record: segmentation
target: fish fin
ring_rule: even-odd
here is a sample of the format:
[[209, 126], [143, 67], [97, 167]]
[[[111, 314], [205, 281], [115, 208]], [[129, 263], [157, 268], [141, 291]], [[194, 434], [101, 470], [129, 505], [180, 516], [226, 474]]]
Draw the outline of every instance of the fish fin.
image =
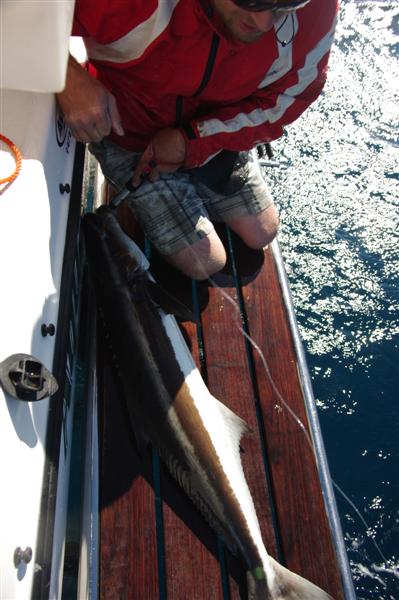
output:
[[195, 317], [193, 312], [181, 302], [161, 286], [154, 281], [148, 280], [147, 284], [147, 288], [151, 299], [156, 306], [161, 308], [165, 313], [174, 315], [182, 320], [197, 323], [197, 319]]
[[234, 442], [236, 442], [238, 449], [239, 447], [239, 443], [243, 435], [252, 433], [253, 431], [251, 427], [247, 424], [245, 420], [240, 417], [229, 408], [216, 398], [213, 397], [228, 426], [230, 433]]
[[294, 573], [281, 565], [271, 557], [269, 556], [270, 563], [275, 573], [275, 580], [268, 585], [262, 566], [251, 571], [247, 571], [248, 595], [248, 600], [264, 600], [269, 597], [272, 600], [334, 600], [330, 595], [314, 584], [302, 577]]

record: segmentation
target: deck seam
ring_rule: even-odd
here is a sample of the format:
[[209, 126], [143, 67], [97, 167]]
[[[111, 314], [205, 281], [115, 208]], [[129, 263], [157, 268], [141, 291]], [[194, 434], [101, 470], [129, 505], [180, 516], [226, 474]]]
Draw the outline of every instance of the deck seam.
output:
[[[277, 515], [274, 486], [268, 459], [267, 448], [267, 443], [265, 433], [265, 427], [260, 402], [260, 394], [256, 374], [255, 363], [253, 353], [253, 348], [247, 338], [243, 334], [250, 379], [252, 384], [254, 403], [260, 441], [260, 445], [262, 456], [262, 460], [267, 486], [270, 510], [273, 527], [275, 534], [275, 539], [277, 554], [276, 559], [280, 562], [284, 562], [284, 554], [282, 548], [280, 526]], [[237, 268], [234, 252], [234, 245], [230, 229], [226, 225], [226, 230], [228, 246], [228, 252], [232, 267], [233, 280], [236, 289], [242, 329], [250, 337], [251, 337], [242, 289], [242, 283]]]

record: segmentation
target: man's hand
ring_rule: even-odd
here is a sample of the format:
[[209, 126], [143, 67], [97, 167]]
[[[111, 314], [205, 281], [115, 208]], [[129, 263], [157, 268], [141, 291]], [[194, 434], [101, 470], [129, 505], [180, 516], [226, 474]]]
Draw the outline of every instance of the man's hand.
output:
[[70, 56], [68, 65], [66, 85], [64, 90], [56, 96], [66, 121], [76, 139], [84, 143], [99, 142], [104, 137], [109, 135], [112, 130], [119, 135], [124, 135], [120, 117], [114, 96], [99, 82], [89, 75], [74, 58]]
[[154, 135], [139, 161], [134, 172], [132, 183], [135, 188], [139, 186], [143, 175], [147, 176], [150, 181], [155, 182], [161, 173], [174, 172], [184, 165], [186, 150], [185, 141], [183, 135], [179, 129], [167, 128], [158, 132]]

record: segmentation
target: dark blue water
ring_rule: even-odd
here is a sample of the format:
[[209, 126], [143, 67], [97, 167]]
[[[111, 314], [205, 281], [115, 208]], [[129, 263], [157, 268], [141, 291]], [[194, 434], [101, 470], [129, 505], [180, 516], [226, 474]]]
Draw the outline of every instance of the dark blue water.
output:
[[332, 55], [329, 80], [321, 98], [298, 122], [289, 128], [287, 136], [274, 145], [277, 158], [291, 161], [289, 170], [269, 170], [268, 175], [281, 211], [282, 229], [280, 238], [301, 331], [306, 348], [332, 477], [356, 506], [367, 526], [345, 499], [336, 495], [358, 599], [399, 599], [399, 547], [399, 211], [399, 6], [397, 2], [343, 0], [336, 43]]

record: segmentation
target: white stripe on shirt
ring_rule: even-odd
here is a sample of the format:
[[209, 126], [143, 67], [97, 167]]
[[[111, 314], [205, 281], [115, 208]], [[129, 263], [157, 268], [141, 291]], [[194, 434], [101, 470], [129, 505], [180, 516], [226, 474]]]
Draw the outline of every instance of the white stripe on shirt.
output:
[[279, 54], [277, 58], [273, 63], [269, 69], [261, 83], [259, 84], [258, 89], [266, 87], [289, 72], [292, 67], [292, 42], [298, 30], [298, 19], [296, 13], [290, 13], [289, 15], [280, 17], [274, 24], [275, 32]]
[[286, 89], [284, 93], [279, 95], [275, 107], [265, 110], [257, 108], [249, 113], [239, 113], [235, 117], [224, 122], [218, 119], [211, 119], [199, 122], [197, 124], [198, 131], [201, 138], [222, 133], [235, 133], [246, 127], [254, 127], [259, 126], [267, 122], [274, 123], [280, 119], [286, 111], [295, 101], [297, 96], [303, 92], [317, 77], [318, 73], [317, 65], [326, 53], [330, 50], [333, 40], [336, 22], [336, 18], [330, 30], [307, 55], [304, 66], [298, 70], [298, 83]]
[[109, 44], [99, 44], [92, 38], [85, 38], [85, 43], [89, 59], [108, 61], [115, 63], [123, 63], [131, 61], [140, 57], [144, 53], [146, 49], [168, 26], [175, 8], [180, 0], [159, 0], [158, 7], [148, 19], [136, 27], [119, 39]]

